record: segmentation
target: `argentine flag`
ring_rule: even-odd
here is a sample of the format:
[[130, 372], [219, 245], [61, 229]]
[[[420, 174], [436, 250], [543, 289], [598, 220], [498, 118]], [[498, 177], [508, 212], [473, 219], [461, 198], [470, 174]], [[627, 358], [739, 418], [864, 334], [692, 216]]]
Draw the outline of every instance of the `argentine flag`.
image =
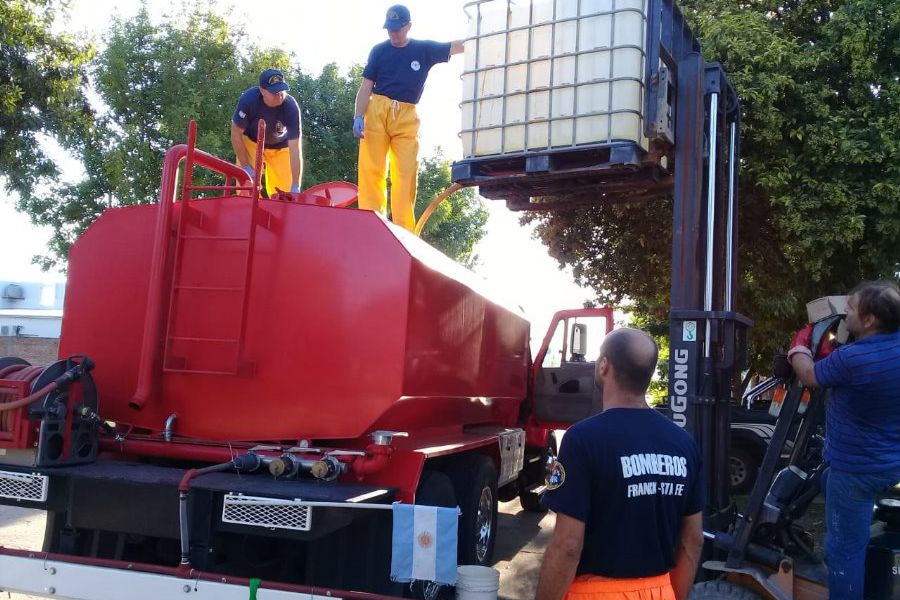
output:
[[391, 580], [405, 582], [414, 580], [434, 582], [447, 585], [455, 585], [457, 576], [457, 533], [459, 508], [452, 508], [412, 505], [396, 503], [393, 507], [392, 553], [391, 564]]

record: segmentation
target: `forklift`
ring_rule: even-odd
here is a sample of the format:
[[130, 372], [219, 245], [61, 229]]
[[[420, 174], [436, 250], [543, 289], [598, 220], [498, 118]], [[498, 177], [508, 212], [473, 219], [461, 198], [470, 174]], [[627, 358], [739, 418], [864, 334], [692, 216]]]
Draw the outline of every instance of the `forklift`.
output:
[[[736, 513], [728, 528], [703, 532], [709, 543], [721, 556], [703, 562], [703, 571], [708, 580], [697, 584], [691, 592], [691, 600], [721, 599], [762, 600], [829, 599], [827, 569], [822, 552], [815, 549], [814, 538], [799, 522], [820, 492], [827, 465], [823, 461], [824, 410], [829, 394], [827, 389], [805, 389], [797, 379], [784, 355], [775, 356], [772, 376], [749, 391], [744, 401], [751, 402], [773, 389], [787, 390], [770, 405], [770, 413], [777, 416], [776, 426], [753, 489], [741, 513]], [[900, 598], [900, 488], [899, 484], [882, 493], [876, 500], [866, 561], [864, 592], [866, 600], [888, 600]], [[810, 320], [813, 324], [813, 352], [825, 343], [837, 345], [849, 342], [842, 309], [823, 298], [809, 304]], [[813, 305], [830, 309], [829, 315], [813, 314]], [[781, 457], [787, 454], [790, 458], [782, 465]]]
[[[452, 179], [459, 186], [478, 186], [482, 197], [505, 200], [510, 210], [555, 211], [602, 202], [656, 201], [667, 196], [672, 202], [672, 258], [670, 291], [668, 389], [670, 419], [693, 435], [701, 450], [706, 487], [703, 568], [690, 598], [731, 600], [828, 598], [827, 571], [809, 536], [797, 523], [818, 493], [824, 467], [821, 457], [821, 423], [827, 391], [805, 391], [786, 369], [750, 392], [750, 401], [777, 386], [786, 388], [775, 430], [747, 504], [739, 513], [730, 492], [730, 437], [731, 409], [741, 394], [740, 378], [747, 365], [747, 336], [754, 322], [735, 310], [737, 283], [738, 195], [741, 103], [722, 65], [704, 60], [699, 45], [674, 0], [648, 0], [643, 119], [647, 150], [618, 142], [598, 149], [595, 156], [583, 149], [577, 162], [570, 152], [530, 151], [511, 156], [466, 159], [453, 164]], [[900, 490], [894, 489], [880, 500], [874, 515], [878, 522], [869, 547], [866, 589], [870, 600], [900, 599]], [[843, 315], [831, 314], [816, 322], [817, 342], [838, 332]], [[784, 452], [791, 454], [787, 465], [782, 465]]]

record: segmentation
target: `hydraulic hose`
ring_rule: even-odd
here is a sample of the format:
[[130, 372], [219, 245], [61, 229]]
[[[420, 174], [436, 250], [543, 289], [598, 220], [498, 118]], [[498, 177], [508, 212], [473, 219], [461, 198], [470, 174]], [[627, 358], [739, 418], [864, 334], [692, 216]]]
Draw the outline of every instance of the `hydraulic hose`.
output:
[[428, 220], [439, 205], [448, 197], [460, 189], [464, 188], [463, 184], [455, 183], [449, 187], [435, 197], [420, 217], [415, 226], [415, 235], [420, 236]]
[[191, 571], [190, 552], [188, 497], [191, 481], [201, 475], [234, 469], [240, 472], [250, 472], [256, 470], [262, 463], [260, 457], [252, 452], [237, 457], [230, 461], [197, 469], [189, 469], [179, 483], [179, 523], [181, 554], [179, 570], [185, 572]]

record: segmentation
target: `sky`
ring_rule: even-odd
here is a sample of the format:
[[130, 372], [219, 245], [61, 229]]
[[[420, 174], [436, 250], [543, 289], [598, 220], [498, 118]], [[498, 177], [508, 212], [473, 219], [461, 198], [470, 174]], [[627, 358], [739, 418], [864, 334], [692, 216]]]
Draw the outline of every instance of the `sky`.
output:
[[[252, 43], [262, 47], [276, 46], [295, 55], [297, 64], [307, 72], [318, 73], [325, 64], [335, 62], [344, 70], [354, 63], [364, 63], [372, 46], [387, 38], [382, 26], [385, 10], [392, 2], [379, 0], [259, 0], [251, 3], [220, 0], [213, 4], [220, 13], [230, 12], [229, 22], [243, 26]], [[519, 214], [508, 211], [503, 202], [485, 200], [489, 215], [487, 234], [475, 250], [481, 262], [475, 271], [506, 291], [507, 295], [517, 298], [535, 327], [534, 336], [539, 337], [555, 309], [579, 307], [594, 294], [577, 286], [568, 270], [561, 270], [542, 244], [533, 238], [531, 228], [519, 225]], [[449, 159], [461, 159], [462, 148], [459, 140], [462, 56], [455, 56], [447, 63], [433, 68], [418, 108], [420, 119], [420, 156], [427, 156], [439, 145]], [[30, 263], [32, 255], [44, 253], [50, 231], [30, 226], [27, 216], [13, 211], [13, 199], [0, 196], [0, 280], [57, 281], [65, 277], [59, 273], [45, 273]], [[412, 18], [411, 38], [441, 40], [465, 39], [468, 25], [463, 0], [407, 0]], [[136, 0], [74, 0], [71, 5], [70, 21], [64, 25], [68, 32], [81, 32], [102, 45], [102, 33], [113, 14], [126, 19], [138, 12], [141, 3]], [[158, 18], [177, 9], [179, 4], [170, 0], [146, 0], [151, 16]], [[352, 123], [352, 115], [348, 115], [348, 129]]]

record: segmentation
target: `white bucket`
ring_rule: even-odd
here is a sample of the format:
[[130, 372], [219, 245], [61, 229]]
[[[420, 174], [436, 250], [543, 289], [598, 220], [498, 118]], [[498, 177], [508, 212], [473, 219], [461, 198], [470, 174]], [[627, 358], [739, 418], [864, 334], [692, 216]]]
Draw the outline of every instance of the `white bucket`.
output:
[[458, 566], [458, 574], [456, 586], [456, 600], [496, 600], [498, 595], [500, 574], [498, 570], [490, 567], [468, 565]]

